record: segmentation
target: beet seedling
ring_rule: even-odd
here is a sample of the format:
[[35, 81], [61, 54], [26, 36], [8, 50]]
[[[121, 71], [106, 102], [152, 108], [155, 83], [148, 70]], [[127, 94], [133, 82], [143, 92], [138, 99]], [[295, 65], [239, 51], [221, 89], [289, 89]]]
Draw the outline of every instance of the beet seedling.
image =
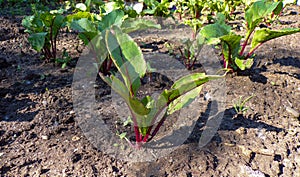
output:
[[202, 88], [203, 84], [211, 80], [222, 78], [224, 76], [214, 75], [207, 75], [204, 73], [198, 73], [190, 74], [181, 78], [174, 83], [169, 90], [165, 90], [155, 99], [148, 95], [142, 98], [137, 97], [137, 92], [141, 86], [141, 78], [143, 78], [147, 72], [147, 64], [143, 57], [141, 50], [135, 42], [130, 38], [128, 34], [124, 33], [120, 27], [116, 26], [112, 26], [112, 28], [106, 30], [100, 38], [101, 42], [98, 44], [105, 44], [107, 53], [116, 67], [121, 78], [118, 78], [117, 75], [111, 72], [109, 74], [99, 73], [100, 77], [118, 94], [122, 97], [129, 108], [134, 128], [136, 145], [133, 145], [137, 148], [141, 148], [142, 144], [151, 140], [157, 133], [168, 116], [173, 113], [190, 104], [199, 94]]
[[42, 51], [42, 52], [44, 56], [47, 61], [54, 60], [56, 59], [57, 51], [57, 40], [59, 32], [59, 31], [65, 24], [65, 17], [62, 15], [64, 11], [65, 10], [62, 9], [58, 10], [54, 10], [49, 12], [45, 11], [35, 11], [34, 15], [30, 16], [26, 16], [22, 21], [22, 25], [26, 28], [25, 32], [29, 33], [31, 35], [27, 38], [30, 44], [33, 48], [34, 49], [39, 52]]
[[246, 103], [254, 97], [254, 95], [252, 95], [243, 100], [243, 98], [244, 97], [240, 96], [238, 101], [233, 104], [233, 106], [237, 114], [245, 114], [249, 108], [245, 106]]
[[[205, 37], [208, 44], [216, 44], [221, 43], [222, 49], [222, 53], [224, 64], [224, 68], [234, 69], [235, 71], [239, 69], [242, 70], [248, 69], [253, 65], [254, 52], [263, 44], [268, 41], [279, 37], [296, 33], [300, 32], [300, 28], [290, 28], [279, 30], [272, 30], [267, 28], [257, 29], [260, 23], [264, 22], [264, 19], [268, 18], [270, 14], [279, 15], [283, 7], [282, 1], [275, 2], [264, 0], [260, 0], [255, 2], [249, 6], [245, 13], [245, 23], [247, 31], [245, 36], [238, 35], [231, 31], [231, 27], [225, 24], [225, 18], [223, 14], [218, 14], [216, 22], [212, 24], [206, 26], [201, 29], [200, 34]], [[246, 46], [250, 43], [251, 47], [249, 52], [245, 52]], [[242, 38], [244, 40], [241, 45]]]

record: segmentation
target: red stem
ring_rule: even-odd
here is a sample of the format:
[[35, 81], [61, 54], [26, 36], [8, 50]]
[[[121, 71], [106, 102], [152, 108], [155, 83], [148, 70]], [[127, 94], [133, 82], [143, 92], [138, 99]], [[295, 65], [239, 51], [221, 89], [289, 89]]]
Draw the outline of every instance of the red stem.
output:
[[249, 59], [247, 58], [251, 57], [251, 54], [252, 56], [255, 51], [256, 50], [264, 43], [259, 43], [257, 46], [248, 53], [245, 59]]
[[243, 56], [244, 51], [250, 38], [250, 37], [254, 30], [252, 30], [249, 34], [246, 39], [242, 45], [242, 48], [239, 55], [242, 56]]
[[164, 117], [159, 121], [158, 125], [157, 125], [152, 133], [150, 138], [149, 141], [155, 136], [160, 128], [163, 124], [166, 119], [167, 116], [165, 114]]

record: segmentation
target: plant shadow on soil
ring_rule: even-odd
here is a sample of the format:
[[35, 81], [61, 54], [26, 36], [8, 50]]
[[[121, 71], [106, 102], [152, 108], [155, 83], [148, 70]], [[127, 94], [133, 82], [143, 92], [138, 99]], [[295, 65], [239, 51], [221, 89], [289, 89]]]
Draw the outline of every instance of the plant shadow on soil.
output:
[[[242, 76], [248, 76], [252, 80], [250, 81], [262, 83], [264, 84], [267, 83], [267, 77], [266, 77], [260, 73], [267, 72], [267, 66], [279, 64], [280, 67], [284, 66], [288, 67], [299, 68], [300, 70], [300, 58], [298, 57], [286, 56], [278, 57], [274, 56], [274, 60], [273, 58], [272, 61], [262, 64], [260, 60], [265, 58], [265, 56], [268, 56], [277, 55], [269, 51], [264, 54], [259, 55], [255, 58], [253, 66], [251, 69], [246, 71], [241, 72], [237, 73]], [[293, 77], [297, 79], [300, 79], [300, 74], [296, 71], [292, 72], [274, 71], [274, 74], [282, 74], [287, 75]], [[300, 56], [299, 52], [292, 51], [285, 49], [279, 48], [275, 50], [279, 51], [277, 53], [285, 54], [288, 53], [293, 53], [294, 56]]]
[[[246, 117], [241, 114], [235, 114], [235, 109], [233, 108], [229, 108], [222, 112], [221, 112], [217, 114], [223, 115], [222, 121], [218, 130], [234, 131], [240, 128], [240, 127], [247, 128], [262, 128], [266, 130], [267, 131], [272, 131], [279, 132], [283, 131], [283, 129], [261, 122], [257, 122], [255, 118], [258, 117], [255, 115], [253, 120], [250, 119]], [[186, 142], [187, 143], [198, 143], [203, 131], [204, 130], [201, 130], [205, 125], [208, 120], [209, 114], [211, 110], [211, 108], [212, 102], [209, 102], [206, 110], [200, 117], [197, 121], [195, 126], [192, 132]], [[222, 141], [218, 135], [216, 132], [216, 134], [213, 138], [213, 140], [217, 141], [217, 143], [221, 143]], [[214, 116], [217, 117], [219, 116]], [[206, 127], [209, 128], [211, 127]]]
[[[212, 103], [214, 101], [210, 101], [205, 111], [198, 119], [194, 124], [195, 125], [192, 131], [187, 139], [183, 144], [198, 143], [202, 134], [205, 129], [214, 129], [230, 131], [235, 131], [241, 127], [246, 128], [253, 128], [264, 129], [267, 131], [272, 131], [279, 132], [283, 131], [283, 129], [261, 122], [257, 122], [255, 118], [259, 116], [254, 114], [254, 119], [252, 120], [246, 117], [241, 114], [235, 114], [234, 108], [227, 109], [218, 113], [214, 115], [212, 119], [220, 119], [214, 122], [221, 121], [219, 127], [204, 127], [208, 120], [210, 114], [212, 110], [212, 105], [217, 105]], [[166, 136], [153, 144], [153, 145], [162, 144], [174, 144], [172, 145], [165, 145], [157, 149], [164, 148], [170, 148], [178, 146], [175, 139], [174, 140], [174, 135], [178, 134], [179, 135], [184, 132], [188, 132], [190, 127], [188, 126], [182, 126], [179, 130], [175, 130], [170, 136]], [[212, 137], [212, 141], [216, 141], [218, 143], [222, 142], [221, 138], [217, 133]], [[156, 149], [152, 145], [151, 148]], [[220, 117], [224, 117], [221, 120]]]
[[[234, 108], [230, 108], [225, 110], [218, 113], [219, 115], [212, 116], [217, 118], [223, 115], [218, 131], [222, 130], [227, 131], [233, 131], [239, 129], [240, 127], [249, 128], [266, 129], [264, 130], [269, 131], [280, 132], [285, 130], [262, 122], [257, 122], [255, 118], [258, 116], [254, 116], [254, 119], [252, 120], [240, 114], [235, 114]], [[213, 149], [219, 146], [212, 146], [208, 145], [210, 147], [209, 151], [205, 150], [206, 144], [203, 149], [198, 147], [198, 145], [200, 138], [203, 133], [204, 129], [203, 129], [205, 125], [208, 120], [210, 113], [212, 110], [212, 106], [216, 105], [213, 101], [209, 101], [207, 108], [203, 114], [198, 118], [192, 131], [189, 136], [184, 143], [184, 144], [188, 145], [189, 144], [193, 147], [198, 150], [203, 151], [204, 154], [209, 153], [213, 157], [214, 165], [213, 165], [215, 170], [218, 165], [219, 160], [217, 156], [213, 155], [215, 151], [219, 150]], [[163, 171], [162, 166], [163, 161], [161, 162], [145, 162], [140, 164], [144, 166], [144, 172], [134, 169], [132, 169], [137, 176], [166, 176], [161, 172]], [[216, 134], [212, 136], [212, 139], [207, 143], [210, 144], [212, 143], [221, 144], [222, 142], [226, 142], [226, 140], [222, 139], [220, 135], [216, 131]], [[178, 134], [175, 130], [172, 135], [163, 138], [156, 143], [158, 144], [160, 143], [169, 144], [164, 142], [168, 141], [173, 142], [174, 140], [173, 135]], [[182, 154], [181, 153], [181, 157], [183, 157], [191, 155], [191, 152], [185, 151], [186, 155]], [[178, 131], [180, 132], [184, 131], [181, 129], [189, 129], [189, 126], [184, 126]], [[171, 148], [177, 145], [164, 146], [160, 148]], [[250, 162], [254, 158], [255, 154], [250, 154], [254, 157], [250, 157]], [[202, 156], [203, 154], [201, 153], [198, 155]], [[211, 127], [206, 127], [209, 129]], [[212, 127], [213, 129], [217, 127]]]

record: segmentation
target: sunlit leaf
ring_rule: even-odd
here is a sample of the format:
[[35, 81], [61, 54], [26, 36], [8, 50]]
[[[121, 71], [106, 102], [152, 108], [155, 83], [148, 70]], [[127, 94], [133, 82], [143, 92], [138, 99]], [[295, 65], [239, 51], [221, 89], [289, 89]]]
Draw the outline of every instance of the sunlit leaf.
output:
[[255, 31], [252, 41], [251, 45], [251, 49], [253, 49], [255, 48], [262, 43], [263, 43], [272, 39], [278, 38], [279, 37], [296, 33], [300, 32], [300, 28], [289, 28], [281, 30], [271, 30], [267, 28], [263, 28], [265, 29], [262, 29]]
[[141, 19], [127, 18], [129, 19], [124, 20], [124, 21], [121, 26], [121, 28], [124, 33], [129, 33], [138, 30], [140, 30], [152, 28], [160, 29], [161, 27], [160, 25], [155, 23], [155, 22], [149, 20]]
[[276, 9], [280, 2], [276, 2], [263, 0], [259, 0], [259, 1], [254, 2], [245, 13], [245, 19], [247, 23], [247, 26], [250, 31], [254, 30], [255, 28], [259, 23]]
[[235, 61], [235, 63], [239, 68], [239, 69], [243, 70], [251, 68], [251, 67], [253, 64], [253, 58], [251, 58], [244, 60], [237, 58], [233, 61]]

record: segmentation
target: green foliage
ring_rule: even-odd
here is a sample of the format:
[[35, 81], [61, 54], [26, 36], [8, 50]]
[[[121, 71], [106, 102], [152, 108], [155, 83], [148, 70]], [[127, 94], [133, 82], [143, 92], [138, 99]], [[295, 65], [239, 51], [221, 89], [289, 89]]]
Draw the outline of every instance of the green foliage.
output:
[[237, 114], [245, 114], [249, 108], [245, 106], [246, 103], [251, 100], [254, 96], [255, 95], [252, 95], [243, 100], [243, 98], [244, 97], [240, 96], [238, 101], [233, 104], [233, 106]]
[[[125, 33], [129, 33], [138, 30], [150, 28], [160, 28], [160, 25], [158, 25], [149, 20], [141, 19], [126, 18], [125, 13], [121, 10], [117, 9], [112, 11], [101, 18], [101, 20], [91, 13], [87, 14], [87, 12], [78, 14], [78, 12], [76, 16], [72, 15], [66, 17], [72, 22], [68, 25], [75, 31], [79, 32], [79, 38], [82, 39], [85, 45], [91, 45], [95, 51], [103, 51], [101, 52], [96, 52], [99, 56], [97, 56], [98, 62], [101, 63], [101, 71], [107, 74], [111, 67], [113, 62], [109, 56], [102, 56], [100, 55], [108, 52], [103, 50], [99, 45], [98, 39], [103, 43], [104, 43], [105, 36], [110, 37], [103, 33], [110, 29], [116, 32], [120, 30]], [[128, 43], [128, 45], [135, 45], [135, 43]], [[119, 51], [115, 51], [113, 54], [117, 53]], [[80, 14], [84, 15], [80, 18]], [[86, 16], [90, 16], [87, 19]], [[111, 40], [117, 40], [112, 38]]]
[[183, 42], [183, 51], [180, 47], [179, 49], [181, 56], [181, 57], [183, 60], [185, 66], [188, 70], [192, 70], [196, 62], [202, 47], [203, 47], [204, 42], [204, 38], [200, 35], [199, 35], [193, 40], [189, 39], [185, 39], [181, 42]]
[[[221, 43], [222, 48], [222, 52], [224, 63], [224, 67], [235, 70], [243, 70], [247, 69], [251, 67], [253, 63], [253, 54], [256, 49], [264, 43], [268, 41], [279, 37], [296, 33], [300, 32], [300, 28], [289, 28], [281, 30], [260, 29], [256, 29], [264, 20], [268, 18], [270, 14], [275, 14], [279, 15], [283, 7], [282, 2], [273, 2], [265, 0], [259, 0], [251, 4], [246, 8], [245, 17], [245, 24], [247, 29], [246, 36], [242, 36], [238, 35], [231, 31], [231, 27], [225, 24], [225, 18], [223, 14], [219, 14], [217, 17], [216, 23], [208, 25], [202, 28], [200, 32], [201, 35], [206, 38], [206, 42], [209, 44], [216, 44]], [[251, 48], [248, 53], [244, 53], [246, 47], [248, 43], [251, 43]], [[244, 40], [243, 44], [240, 45], [242, 40]], [[254, 37], [250, 38], [252, 34]]]
[[[156, 100], [149, 96], [146, 96], [142, 98], [137, 98], [137, 92], [140, 88], [141, 84], [141, 79], [146, 73], [148, 66], [143, 57], [141, 50], [133, 40], [117, 25], [113, 25], [110, 29], [106, 29], [101, 40], [105, 40], [104, 44], [108, 50], [107, 55], [109, 55], [115, 66], [116, 66], [121, 78], [119, 78], [113, 73], [106, 75], [100, 72], [101, 78], [117, 93], [123, 98], [131, 111], [131, 115], [135, 129], [136, 139], [138, 148], [141, 142], [147, 142], [149, 137], [149, 136], [154, 137], [156, 133], [161, 126], [166, 117], [171, 114], [190, 104], [199, 94], [203, 84], [211, 80], [221, 78], [222, 76], [207, 75], [203, 73], [196, 73], [185, 76], [175, 82], [169, 90], [165, 90], [160, 94]], [[162, 112], [164, 116], [155, 128], [153, 124]]]
[[55, 59], [55, 63], [61, 64], [61, 67], [63, 70], [72, 59], [69, 55], [67, 51], [66, 50], [65, 48], [63, 51], [63, 53], [61, 58], [57, 58]]
[[30, 35], [28, 39], [29, 42], [33, 48], [39, 52], [42, 51], [46, 60], [55, 59], [56, 59], [56, 47], [57, 39], [59, 32], [59, 31], [65, 24], [65, 17], [61, 14], [65, 11], [61, 10], [52, 11], [48, 12], [44, 11], [36, 11], [34, 15], [30, 16], [26, 16], [22, 21], [22, 25], [26, 28], [25, 32], [29, 33]]
[[142, 12], [145, 14], [147, 14], [160, 17], [171, 17], [173, 15], [173, 11], [170, 10], [170, 4], [169, 0], [163, 0], [159, 1], [155, 0], [145, 0], [143, 1], [147, 8], [147, 9]]

